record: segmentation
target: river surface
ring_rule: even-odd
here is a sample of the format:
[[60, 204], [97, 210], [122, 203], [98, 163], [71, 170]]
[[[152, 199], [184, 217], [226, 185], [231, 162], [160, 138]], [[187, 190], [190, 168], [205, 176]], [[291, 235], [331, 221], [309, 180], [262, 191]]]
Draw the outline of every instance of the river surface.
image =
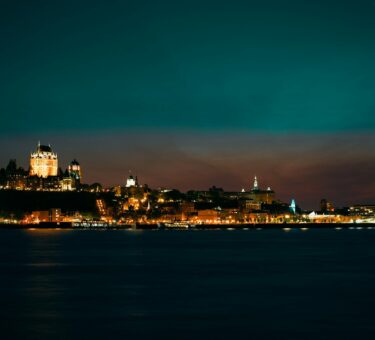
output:
[[375, 339], [375, 230], [314, 230], [302, 231], [297, 229], [287, 232], [280, 230], [236, 231], [129, 231], [31, 230], [0, 230], [0, 339], [242, 339]]

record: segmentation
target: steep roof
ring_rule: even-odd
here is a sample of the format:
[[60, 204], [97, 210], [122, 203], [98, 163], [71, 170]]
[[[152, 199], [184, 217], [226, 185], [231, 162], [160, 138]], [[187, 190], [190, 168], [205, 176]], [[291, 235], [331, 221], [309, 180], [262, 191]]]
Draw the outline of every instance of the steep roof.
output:
[[38, 145], [38, 151], [41, 152], [52, 152], [52, 150], [51, 146], [47, 145], [49, 146], [45, 145]]

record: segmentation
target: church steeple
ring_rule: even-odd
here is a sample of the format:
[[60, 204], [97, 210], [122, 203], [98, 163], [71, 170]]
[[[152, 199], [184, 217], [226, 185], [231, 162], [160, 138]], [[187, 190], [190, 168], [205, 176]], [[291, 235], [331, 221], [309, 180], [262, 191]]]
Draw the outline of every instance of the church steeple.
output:
[[259, 190], [257, 176], [254, 177], [253, 190]]

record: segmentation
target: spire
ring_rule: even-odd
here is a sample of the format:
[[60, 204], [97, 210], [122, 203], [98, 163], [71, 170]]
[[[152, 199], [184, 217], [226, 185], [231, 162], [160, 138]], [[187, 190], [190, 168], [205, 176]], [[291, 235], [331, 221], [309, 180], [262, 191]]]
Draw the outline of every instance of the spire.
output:
[[292, 198], [291, 203], [289, 207], [292, 213], [295, 214], [296, 212], [296, 203], [294, 198], [293, 200]]
[[253, 190], [258, 190], [259, 189], [258, 184], [257, 176], [255, 176], [254, 179]]

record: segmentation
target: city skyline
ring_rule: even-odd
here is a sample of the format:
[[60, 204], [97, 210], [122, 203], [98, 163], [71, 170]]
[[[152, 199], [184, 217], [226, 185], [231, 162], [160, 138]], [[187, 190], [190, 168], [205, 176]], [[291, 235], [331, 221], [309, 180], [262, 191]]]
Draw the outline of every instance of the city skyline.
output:
[[[171, 136], [165, 140], [161, 147], [163, 151], [162, 155], [151, 154], [146, 150], [139, 149], [138, 140], [130, 138], [127, 143], [121, 143], [121, 139], [114, 140], [112, 135], [108, 140], [102, 139], [91, 152], [88, 146], [94, 142], [87, 137], [87, 145], [82, 146], [86, 152], [72, 151], [70, 144], [66, 145], [63, 141], [57, 143], [51, 143], [54, 151], [59, 154], [59, 163], [63, 168], [69, 164], [73, 158], [77, 158], [83, 167], [85, 175], [85, 183], [101, 182], [105, 187], [112, 187], [125, 184], [129, 169], [140, 178], [141, 182], [154, 188], [163, 187], [184, 191], [191, 190], [205, 190], [214, 185], [228, 191], [248, 190], [252, 186], [254, 174], [258, 176], [261, 187], [271, 186], [277, 193], [277, 198], [289, 202], [294, 198], [302, 208], [316, 210], [322, 198], [326, 198], [333, 202], [335, 206], [348, 206], [352, 204], [372, 204], [373, 191], [371, 186], [366, 187], [368, 196], [362, 196], [364, 191], [359, 185], [363, 179], [364, 169], [368, 170], [358, 162], [353, 168], [348, 168], [339, 163], [336, 167], [331, 163], [330, 173], [327, 177], [325, 168], [321, 173], [319, 167], [315, 169], [316, 173], [308, 174], [304, 173], [301, 179], [297, 164], [291, 160], [301, 157], [309, 158], [309, 154], [305, 154], [305, 147], [301, 148], [295, 139], [295, 148], [291, 151], [289, 144], [287, 148], [280, 143], [287, 137], [281, 135], [278, 142], [279, 156], [274, 160], [274, 143], [269, 141], [268, 147], [265, 142], [270, 137], [253, 136], [252, 142], [261, 141], [264, 147], [258, 150], [254, 149], [250, 159], [248, 155], [240, 160], [243, 166], [239, 168], [233, 168], [231, 160], [232, 149], [223, 145], [217, 140], [219, 156], [225, 154], [227, 158], [218, 159], [215, 167], [207, 162], [201, 163], [205, 158], [205, 151], [198, 137], [203, 138], [207, 136], [197, 136], [196, 147], [193, 161], [183, 162], [188, 156], [180, 152], [179, 157], [174, 162], [166, 159], [173, 153], [168, 146]], [[102, 165], [97, 169], [96, 155], [101, 155], [106, 152], [106, 148], [114, 149], [118, 145], [114, 151], [118, 156], [117, 162]], [[28, 161], [30, 154], [20, 149], [23, 157], [18, 158], [14, 155], [8, 159], [16, 158], [18, 165], [28, 169]], [[121, 154], [123, 145], [127, 145], [132, 152], [130, 160], [125, 154]], [[235, 136], [236, 144], [240, 146], [245, 137]], [[263, 169], [257, 162], [260, 158], [269, 165]], [[324, 159], [332, 155], [332, 150], [327, 149]], [[202, 168], [208, 170], [203, 179], [200, 175]], [[342, 186], [341, 191], [337, 192], [335, 187], [339, 182]], [[362, 144], [372, 140], [371, 136], [362, 140]], [[177, 178], [172, 176], [178, 168], [180, 174]], [[272, 149], [271, 157], [264, 150]], [[342, 154], [344, 162], [348, 155], [347, 152]], [[190, 152], [194, 151], [193, 145], [189, 143]], [[106, 160], [111, 163], [111, 153]], [[368, 178], [371, 182], [371, 173], [367, 173]], [[336, 179], [330, 187], [328, 182]], [[315, 148], [319, 146], [313, 144], [309, 147]], [[242, 153], [240, 149], [235, 156]], [[356, 156], [350, 153], [350, 158]], [[335, 163], [340, 158], [335, 157]], [[342, 197], [334, 196], [340, 193]], [[146, 165], [153, 164], [152, 168]], [[20, 148], [25, 147], [20, 143]], [[341, 176], [345, 173], [347, 177]], [[339, 136], [335, 138], [345, 138]], [[353, 188], [358, 187], [357, 191]]]

